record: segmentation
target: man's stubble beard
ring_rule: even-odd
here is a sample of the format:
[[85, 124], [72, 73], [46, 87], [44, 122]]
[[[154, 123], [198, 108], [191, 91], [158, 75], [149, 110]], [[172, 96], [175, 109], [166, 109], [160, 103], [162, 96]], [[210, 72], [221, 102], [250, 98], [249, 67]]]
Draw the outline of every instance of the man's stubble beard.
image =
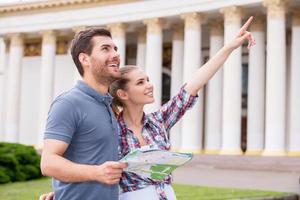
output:
[[116, 77], [109, 73], [107, 73], [107, 72], [102, 66], [101, 69], [97, 70], [95, 70], [95, 72], [93, 74], [94, 77], [97, 82], [98, 83], [102, 85], [109, 86], [111, 83], [120, 78], [120, 76]]

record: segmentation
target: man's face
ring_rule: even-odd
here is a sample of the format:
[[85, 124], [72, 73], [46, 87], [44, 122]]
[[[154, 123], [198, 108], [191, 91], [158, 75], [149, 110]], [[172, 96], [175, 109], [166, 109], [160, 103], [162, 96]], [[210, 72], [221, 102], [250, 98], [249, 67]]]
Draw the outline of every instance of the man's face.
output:
[[120, 57], [118, 51], [117, 53], [117, 48], [110, 37], [102, 36], [94, 36], [91, 42], [93, 43], [93, 48], [88, 60], [89, 60], [89, 66], [88, 70], [96, 80], [98, 83], [105, 84], [109, 84], [113, 81], [119, 78], [120, 78], [119, 66], [120, 64]]

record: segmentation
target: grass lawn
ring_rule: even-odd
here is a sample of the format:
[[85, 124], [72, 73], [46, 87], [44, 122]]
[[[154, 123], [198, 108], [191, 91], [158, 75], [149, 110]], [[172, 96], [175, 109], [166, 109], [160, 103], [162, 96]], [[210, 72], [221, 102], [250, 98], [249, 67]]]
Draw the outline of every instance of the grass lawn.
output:
[[271, 198], [272, 197], [278, 197], [283, 196], [288, 194], [286, 193], [277, 192], [265, 191], [257, 190], [235, 189], [226, 188], [204, 187], [197, 186], [183, 185], [174, 185], [174, 187], [176, 194], [178, 200], [229, 200], [236, 199], [234, 200], [241, 199], [262, 199], [265, 197]]
[[[255, 199], [261, 197], [274, 197], [282, 196], [286, 193], [270, 192], [261, 191], [253, 190], [229, 189], [219, 188], [205, 187], [182, 185], [174, 185], [175, 190], [176, 194], [178, 200], [215, 200], [238, 199]], [[51, 180], [48, 178], [42, 178], [42, 179], [25, 182], [12, 183], [0, 185], [0, 200], [38, 200], [39, 195], [43, 193], [47, 192], [51, 190]]]

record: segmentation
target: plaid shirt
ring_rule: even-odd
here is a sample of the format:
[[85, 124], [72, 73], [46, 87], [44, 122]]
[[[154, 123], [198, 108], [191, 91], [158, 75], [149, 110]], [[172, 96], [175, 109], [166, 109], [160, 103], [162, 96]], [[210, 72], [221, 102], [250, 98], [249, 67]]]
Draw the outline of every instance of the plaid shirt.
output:
[[[169, 132], [172, 126], [183, 116], [186, 111], [194, 105], [197, 99], [197, 96], [191, 96], [184, 88], [185, 84], [180, 90], [178, 94], [176, 95], [165, 104], [157, 111], [153, 113], [147, 114], [143, 116], [143, 124], [142, 135], [145, 140], [147, 144], [151, 148], [157, 148], [163, 150], [170, 150]], [[155, 181], [149, 178], [145, 178], [138, 175], [134, 173], [127, 172], [123, 172], [120, 182], [120, 186], [123, 192], [127, 192], [142, 189], [150, 185], [154, 185], [160, 197], [160, 200], [165, 200], [166, 198], [163, 189], [164, 183], [169, 184], [171, 183], [171, 175], [167, 176], [163, 181]], [[133, 150], [141, 147], [137, 137], [133, 133], [126, 125], [123, 116], [122, 111], [118, 117], [119, 146], [119, 159], [120, 159]]]

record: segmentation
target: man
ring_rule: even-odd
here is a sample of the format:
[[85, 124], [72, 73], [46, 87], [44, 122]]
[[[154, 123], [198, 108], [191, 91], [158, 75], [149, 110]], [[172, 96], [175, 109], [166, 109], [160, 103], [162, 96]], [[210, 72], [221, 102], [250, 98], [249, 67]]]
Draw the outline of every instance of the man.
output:
[[126, 166], [126, 164], [117, 162], [118, 148], [117, 123], [110, 106], [112, 98], [108, 93], [108, 87], [111, 82], [120, 77], [119, 67], [120, 59], [117, 48], [113, 42], [109, 31], [105, 29], [90, 29], [79, 32], [72, 41], [71, 52], [73, 60], [83, 80], [78, 82], [74, 88], [56, 98], [52, 104], [49, 112], [44, 137], [44, 145], [41, 162], [41, 168], [43, 175], [49, 176], [53, 177], [53, 186], [56, 200], [93, 200], [97, 199], [106, 200], [118, 200], [118, 184], [122, 171]]

